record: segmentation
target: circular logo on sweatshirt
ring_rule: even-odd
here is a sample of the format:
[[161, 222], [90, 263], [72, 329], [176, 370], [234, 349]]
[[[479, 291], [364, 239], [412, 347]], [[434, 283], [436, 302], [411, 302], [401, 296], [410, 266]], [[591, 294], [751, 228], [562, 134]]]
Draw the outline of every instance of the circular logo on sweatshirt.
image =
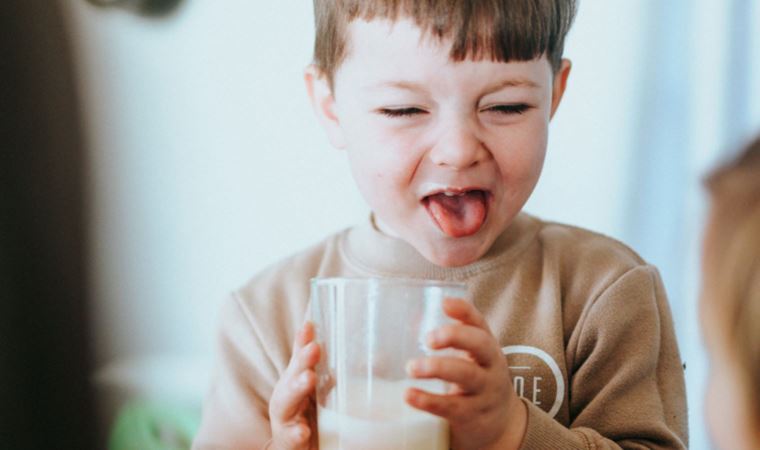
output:
[[514, 389], [519, 396], [524, 398], [548, 413], [552, 418], [558, 413], [564, 398], [565, 383], [558, 364], [547, 352], [535, 347], [523, 345], [502, 347], [502, 352], [507, 358]]

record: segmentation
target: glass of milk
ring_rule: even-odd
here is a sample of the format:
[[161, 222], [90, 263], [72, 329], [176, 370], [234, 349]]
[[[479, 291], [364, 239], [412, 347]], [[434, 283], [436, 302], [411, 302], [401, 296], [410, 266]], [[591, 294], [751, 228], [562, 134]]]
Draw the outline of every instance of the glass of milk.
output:
[[316, 278], [311, 283], [311, 313], [322, 355], [317, 367], [317, 393], [319, 450], [449, 450], [448, 424], [445, 420], [407, 405], [403, 398], [406, 388], [415, 387], [434, 393], [446, 393], [450, 387], [442, 380], [416, 380], [408, 377], [404, 367], [409, 360], [429, 355], [446, 353], [451, 350], [433, 351], [426, 346], [426, 336], [432, 330], [453, 321], [444, 314], [441, 304], [445, 298], [468, 298], [465, 284], [426, 280], [375, 278]]

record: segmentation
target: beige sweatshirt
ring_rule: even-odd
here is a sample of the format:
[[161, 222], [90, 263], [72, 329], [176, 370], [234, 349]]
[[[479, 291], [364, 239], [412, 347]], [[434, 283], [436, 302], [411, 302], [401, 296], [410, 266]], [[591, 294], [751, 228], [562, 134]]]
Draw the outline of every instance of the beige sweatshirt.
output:
[[267, 403], [276, 382], [288, 364], [295, 333], [307, 314], [310, 278], [320, 276], [387, 277], [413, 277], [466, 282], [475, 305], [484, 314], [507, 359], [516, 391], [528, 405], [528, 426], [522, 449], [686, 448], [687, 442], [687, 417], [684, 380], [668, 303], [658, 272], [620, 242], [577, 228], [545, 222], [521, 213], [481, 259], [465, 267], [444, 268], [431, 264], [406, 243], [381, 233], [370, 223], [340, 232], [317, 245], [263, 271], [225, 301], [221, 315], [218, 367], [205, 403], [201, 428], [193, 449], [260, 449], [270, 437]]

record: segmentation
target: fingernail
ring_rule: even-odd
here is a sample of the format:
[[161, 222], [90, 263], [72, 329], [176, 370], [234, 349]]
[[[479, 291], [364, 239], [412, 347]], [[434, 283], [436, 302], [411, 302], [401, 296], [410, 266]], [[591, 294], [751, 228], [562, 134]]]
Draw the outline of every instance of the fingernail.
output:
[[309, 377], [308, 372], [304, 372], [300, 374], [298, 380], [300, 385], [305, 387], [306, 386], [307, 386], [309, 381]]
[[404, 396], [405, 400], [408, 404], [408, 402], [413, 402], [415, 398], [415, 394], [416, 394], [414, 390], [410, 388], [409, 388], [405, 391]]
[[422, 369], [422, 365], [420, 361], [416, 360], [412, 360], [408, 361], [405, 368], [407, 373], [411, 376], [417, 375]]

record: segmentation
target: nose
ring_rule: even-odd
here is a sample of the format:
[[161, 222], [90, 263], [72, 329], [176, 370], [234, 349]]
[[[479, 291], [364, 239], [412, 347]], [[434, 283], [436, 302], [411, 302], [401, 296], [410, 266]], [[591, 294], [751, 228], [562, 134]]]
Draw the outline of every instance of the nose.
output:
[[439, 137], [430, 151], [429, 156], [434, 164], [438, 166], [445, 166], [457, 170], [465, 169], [475, 165], [487, 159], [490, 154], [487, 148], [479, 137], [476, 124], [463, 120], [457, 120], [442, 125]]

